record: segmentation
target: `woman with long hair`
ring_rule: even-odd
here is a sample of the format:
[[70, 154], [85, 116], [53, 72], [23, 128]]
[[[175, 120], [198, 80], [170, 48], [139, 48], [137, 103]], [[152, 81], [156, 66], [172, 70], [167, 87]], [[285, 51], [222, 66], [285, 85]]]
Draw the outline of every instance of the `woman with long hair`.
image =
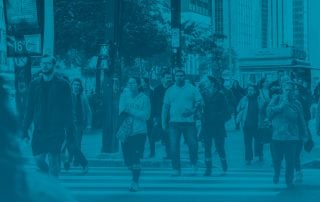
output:
[[139, 180], [140, 176], [141, 168], [140, 160], [143, 155], [143, 152], [146, 139], [147, 131], [147, 121], [150, 116], [151, 107], [149, 98], [142, 92], [141, 85], [141, 79], [134, 77], [129, 77], [127, 84], [127, 90], [122, 93], [120, 98], [119, 109], [119, 113], [123, 120], [119, 129], [117, 135], [120, 140], [122, 144], [122, 149], [124, 161], [126, 165], [132, 174], [132, 182], [129, 191], [136, 192], [139, 188]]

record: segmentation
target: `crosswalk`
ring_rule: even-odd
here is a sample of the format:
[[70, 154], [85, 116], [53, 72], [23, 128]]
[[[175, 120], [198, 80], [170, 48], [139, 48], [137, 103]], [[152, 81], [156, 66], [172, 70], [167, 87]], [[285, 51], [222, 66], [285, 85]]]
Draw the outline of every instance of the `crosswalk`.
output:
[[[276, 185], [272, 184], [272, 170], [244, 169], [237, 169], [231, 170], [227, 173], [223, 174], [218, 171], [210, 177], [201, 176], [205, 169], [199, 169], [198, 175], [191, 175], [192, 170], [187, 168], [183, 169], [182, 176], [176, 177], [171, 177], [171, 169], [167, 168], [144, 168], [141, 174], [139, 194], [146, 196], [176, 195], [187, 196], [201, 195], [202, 196], [225, 196], [229, 195], [250, 196], [274, 196], [280, 193], [280, 192], [286, 185]], [[68, 171], [62, 171], [59, 180], [63, 187], [69, 190], [75, 195], [79, 197], [87, 196], [117, 196], [130, 194], [128, 190], [131, 178], [130, 172], [124, 167], [106, 167], [98, 166], [96, 167], [90, 167], [89, 172], [85, 175], [81, 175], [81, 168], [73, 168]], [[30, 166], [31, 169], [36, 166]]]

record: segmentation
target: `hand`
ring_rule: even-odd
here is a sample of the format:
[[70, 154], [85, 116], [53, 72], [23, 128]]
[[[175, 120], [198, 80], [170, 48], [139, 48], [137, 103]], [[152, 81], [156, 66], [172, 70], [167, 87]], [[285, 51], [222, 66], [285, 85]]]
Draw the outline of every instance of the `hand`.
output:
[[190, 117], [190, 116], [194, 115], [194, 111], [190, 110], [191, 109], [186, 109], [182, 114], [182, 116], [186, 118], [186, 117]]
[[28, 133], [28, 131], [24, 131], [22, 135], [23, 142], [24, 141], [28, 143], [30, 141], [30, 137]]
[[166, 131], [168, 127], [166, 122], [162, 122], [162, 128], [165, 132]]

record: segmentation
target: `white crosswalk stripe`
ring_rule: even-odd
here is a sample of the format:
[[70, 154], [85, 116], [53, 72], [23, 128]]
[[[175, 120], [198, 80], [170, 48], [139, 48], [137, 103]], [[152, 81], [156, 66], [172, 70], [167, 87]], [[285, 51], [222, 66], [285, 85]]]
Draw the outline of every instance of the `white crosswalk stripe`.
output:
[[[183, 174], [179, 177], [170, 177], [171, 169], [165, 168], [146, 168], [142, 170], [140, 182], [140, 191], [144, 196], [171, 195], [183, 195], [187, 196], [191, 195], [212, 196], [226, 196], [230, 194], [242, 196], [275, 196], [286, 186], [283, 184], [275, 186], [272, 182], [273, 170], [265, 170], [251, 169], [253, 170], [238, 169], [230, 170], [227, 174], [223, 175], [218, 173], [214, 174], [210, 177], [201, 176], [205, 169], [199, 169], [197, 176], [191, 176], [191, 169], [183, 169]], [[88, 175], [81, 175], [81, 168], [73, 168], [67, 172], [62, 171], [59, 180], [64, 187], [68, 189], [74, 194], [78, 196], [95, 195], [95, 196], [104, 195], [127, 195], [131, 177], [130, 173], [125, 167], [90, 167]], [[32, 164], [30, 168], [35, 167]]]

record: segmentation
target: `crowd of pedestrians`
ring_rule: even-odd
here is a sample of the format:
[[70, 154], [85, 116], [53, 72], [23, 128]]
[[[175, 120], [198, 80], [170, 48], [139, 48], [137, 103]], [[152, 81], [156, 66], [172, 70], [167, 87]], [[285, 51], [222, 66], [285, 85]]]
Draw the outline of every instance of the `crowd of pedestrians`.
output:
[[[312, 137], [308, 124], [311, 118], [310, 108], [313, 102], [319, 98], [319, 86], [314, 91], [314, 96], [308, 89], [306, 84], [302, 79], [285, 76], [283, 71], [279, 71], [277, 80], [272, 82], [266, 77], [257, 82], [253, 79], [244, 89], [238, 81], [234, 81], [230, 89], [224, 86], [224, 79], [205, 75], [196, 85], [188, 81], [184, 70], [175, 70], [173, 83], [171, 72], [163, 72], [160, 84], [152, 89], [147, 78], [129, 77], [121, 93], [119, 104], [119, 117], [120, 123], [116, 134], [121, 143], [124, 162], [132, 174], [132, 182], [129, 190], [134, 192], [139, 190], [139, 180], [142, 167], [140, 161], [144, 156], [144, 149], [148, 144], [150, 148], [149, 158], [153, 158], [157, 153], [155, 145], [157, 141], [161, 141], [164, 147], [165, 153], [164, 159], [170, 159], [172, 163], [172, 176], [177, 177], [181, 175], [180, 150], [182, 134], [189, 149], [189, 154], [193, 175], [197, 174], [199, 141], [203, 143], [205, 153], [203, 157], [206, 168], [203, 176], [210, 176], [212, 172], [212, 151], [213, 143], [220, 160], [222, 169], [225, 174], [228, 170], [227, 153], [225, 149], [225, 143], [227, 135], [225, 123], [233, 118], [236, 128], [243, 132], [244, 155], [243, 159], [246, 165], [250, 165], [256, 156], [258, 161], [264, 161], [264, 155], [271, 155], [273, 161], [274, 173], [273, 180], [275, 184], [279, 183], [281, 163], [284, 158], [286, 167], [285, 176], [288, 188], [294, 187], [294, 182], [301, 182], [303, 176], [300, 163], [300, 156], [303, 149], [309, 152], [312, 148]], [[92, 118], [90, 106], [84, 91], [81, 79], [77, 78], [71, 81], [55, 73], [56, 59], [46, 54], [41, 60], [41, 74], [31, 82], [28, 92], [26, 105], [22, 128], [22, 137], [27, 140], [31, 140], [32, 151], [40, 171], [56, 178], [59, 176], [61, 161], [67, 171], [72, 166], [81, 166], [83, 175], [88, 172], [88, 162], [81, 149], [82, 136], [85, 130], [91, 127]], [[317, 133], [320, 134], [320, 113], [318, 109], [317, 114]], [[263, 154], [265, 144], [270, 144], [270, 154]], [[67, 158], [61, 160], [61, 152], [69, 154]]]

